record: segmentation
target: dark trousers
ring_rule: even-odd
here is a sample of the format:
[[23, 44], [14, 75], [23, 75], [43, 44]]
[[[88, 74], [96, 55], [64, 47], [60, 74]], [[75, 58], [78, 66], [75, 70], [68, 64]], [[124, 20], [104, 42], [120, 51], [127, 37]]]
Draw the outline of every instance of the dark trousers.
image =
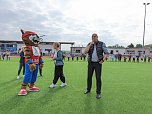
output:
[[39, 73], [41, 77], [42, 75], [42, 70], [39, 66]]
[[100, 63], [96, 63], [90, 62], [88, 64], [88, 70], [87, 85], [87, 90], [90, 91], [91, 91], [92, 83], [92, 77], [95, 69], [96, 81], [96, 93], [99, 94], [101, 93], [101, 86], [102, 84], [101, 77], [102, 65]]
[[145, 63], [147, 61], [145, 57], [144, 60]]
[[18, 76], [19, 76], [22, 69], [23, 67], [23, 76], [25, 72], [25, 64], [24, 63], [20, 63], [19, 66], [18, 72]]
[[74, 61], [74, 57], [72, 57], [72, 61]]
[[128, 62], [131, 62], [131, 58], [129, 58]]
[[124, 62], [126, 62], [126, 58], [124, 58]]
[[77, 56], [77, 62], [79, 58]]
[[135, 62], [135, 58], [133, 58], [133, 62]]
[[5, 58], [4, 54], [2, 57], [3, 61]]
[[54, 76], [53, 85], [54, 83], [55, 85], [60, 77], [60, 79], [64, 84], [65, 82], [65, 78], [63, 72], [63, 66], [55, 66]]

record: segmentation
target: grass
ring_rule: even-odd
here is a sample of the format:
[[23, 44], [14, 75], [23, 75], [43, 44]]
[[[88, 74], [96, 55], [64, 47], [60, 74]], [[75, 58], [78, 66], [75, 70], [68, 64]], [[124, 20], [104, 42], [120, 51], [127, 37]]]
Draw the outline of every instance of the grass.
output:
[[[93, 77], [93, 84], [92, 91], [89, 95], [84, 95], [83, 93], [86, 87], [87, 69], [87, 62], [71, 62], [73, 61], [67, 62], [66, 60], [65, 64], [64, 71], [68, 85], [67, 87], [63, 88], [58, 87], [54, 89], [48, 88], [53, 79], [53, 75], [54, 67], [53, 62], [49, 59], [45, 59], [45, 66], [43, 72], [44, 77], [39, 77], [37, 82], [37, 86], [41, 88], [41, 91], [37, 93], [29, 93], [26, 97], [16, 96], [19, 91], [22, 79], [16, 81], [16, 77], [18, 66], [18, 59], [13, 59], [9, 62], [5, 61], [0, 61], [0, 114], [152, 114], [152, 76], [151, 72], [152, 64], [148, 63], [132, 63], [108, 62], [104, 63], [103, 68], [102, 79], [103, 83], [102, 88], [102, 99], [98, 100], [95, 97], [96, 86], [95, 85], [95, 77]], [[61, 84], [59, 80], [58, 85]]]

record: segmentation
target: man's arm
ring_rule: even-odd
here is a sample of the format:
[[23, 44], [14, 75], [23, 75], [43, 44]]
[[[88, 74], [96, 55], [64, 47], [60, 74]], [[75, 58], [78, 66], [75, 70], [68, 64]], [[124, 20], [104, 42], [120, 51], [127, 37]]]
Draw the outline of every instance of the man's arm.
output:
[[107, 48], [105, 44], [106, 43], [103, 43], [102, 48], [104, 53], [103, 60], [100, 61], [100, 64], [102, 64], [106, 59], [109, 55], [108, 49]]
[[89, 51], [92, 44], [94, 44], [94, 42], [90, 42], [84, 50], [84, 52], [86, 55]]
[[104, 56], [103, 60], [107, 60], [106, 59], [109, 55], [109, 53], [105, 43], [103, 43], [102, 47], [104, 52]]

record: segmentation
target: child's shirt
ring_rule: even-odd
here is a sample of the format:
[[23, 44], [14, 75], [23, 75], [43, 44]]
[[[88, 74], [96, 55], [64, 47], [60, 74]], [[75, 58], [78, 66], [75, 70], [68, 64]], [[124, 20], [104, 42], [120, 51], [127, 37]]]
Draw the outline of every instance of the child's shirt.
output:
[[54, 56], [53, 60], [54, 58], [54, 63], [56, 66], [60, 66], [64, 65], [63, 56], [63, 54], [61, 50], [57, 50], [59, 51], [55, 51]]

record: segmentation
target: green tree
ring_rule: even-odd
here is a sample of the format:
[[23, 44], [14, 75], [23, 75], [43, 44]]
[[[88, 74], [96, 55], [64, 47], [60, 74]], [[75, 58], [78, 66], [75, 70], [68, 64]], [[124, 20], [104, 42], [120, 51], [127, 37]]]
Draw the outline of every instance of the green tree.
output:
[[130, 48], [134, 48], [134, 46], [131, 42], [131, 44], [126, 47]]
[[138, 44], [137, 43], [136, 48], [142, 48], [143, 47], [142, 44]]

